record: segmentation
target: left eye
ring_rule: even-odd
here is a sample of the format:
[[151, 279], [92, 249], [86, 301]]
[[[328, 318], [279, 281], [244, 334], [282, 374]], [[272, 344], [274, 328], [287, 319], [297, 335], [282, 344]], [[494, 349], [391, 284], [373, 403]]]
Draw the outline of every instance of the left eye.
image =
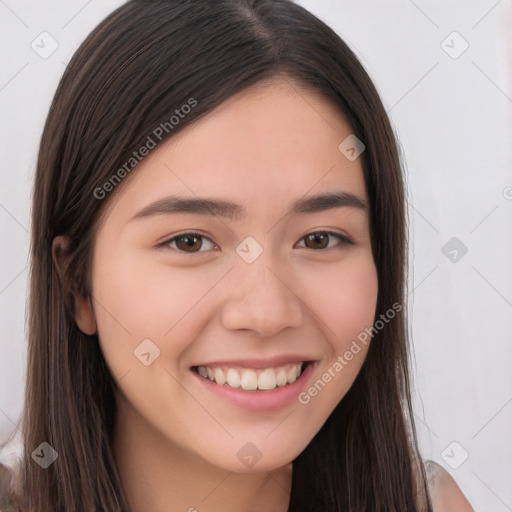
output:
[[[339, 245], [349, 244], [353, 246], [353, 241], [346, 236], [338, 233], [326, 231], [317, 231], [319, 232], [314, 232], [307, 235], [301, 239], [306, 241], [309, 243], [318, 244], [322, 245], [316, 249], [329, 249], [333, 246], [329, 246], [328, 237], [333, 237], [337, 239], [340, 243]], [[327, 241], [327, 247], [323, 242]]]
[[[175, 236], [159, 244], [158, 247], [167, 248], [177, 251], [180, 255], [189, 254], [195, 254], [203, 251], [198, 250], [204, 247], [202, 240], [206, 240], [216, 249], [220, 248], [211, 239], [199, 233], [193, 232], [187, 232]], [[305, 247], [316, 250], [323, 250], [332, 248], [329, 243], [329, 238], [334, 236], [340, 243], [339, 245], [349, 244], [353, 246], [353, 242], [346, 236], [338, 233], [326, 231], [317, 231], [300, 238], [310, 244], [319, 244], [320, 247]], [[324, 244], [327, 240], [327, 245]]]

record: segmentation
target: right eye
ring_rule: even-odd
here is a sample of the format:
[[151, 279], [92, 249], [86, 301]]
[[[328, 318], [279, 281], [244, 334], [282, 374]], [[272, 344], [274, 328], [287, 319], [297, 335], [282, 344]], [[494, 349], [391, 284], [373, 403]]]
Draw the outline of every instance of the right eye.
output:
[[208, 252], [206, 251], [199, 251], [203, 246], [202, 240], [208, 240], [215, 248], [219, 248], [211, 239], [197, 232], [186, 232], [179, 234], [172, 237], [157, 245], [157, 247], [174, 251], [181, 256], [192, 255], [198, 254], [202, 252]]

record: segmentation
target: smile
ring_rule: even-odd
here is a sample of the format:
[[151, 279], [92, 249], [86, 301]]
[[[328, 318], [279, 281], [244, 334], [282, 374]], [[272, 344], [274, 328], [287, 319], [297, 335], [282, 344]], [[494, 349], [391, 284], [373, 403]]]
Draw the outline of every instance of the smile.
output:
[[284, 387], [296, 381], [301, 375], [308, 363], [309, 362], [300, 362], [296, 363], [290, 363], [274, 367], [264, 368], [254, 368], [207, 366], [201, 366], [193, 367], [194, 371], [204, 378], [223, 386], [246, 391], [269, 391], [274, 390], [279, 387]]

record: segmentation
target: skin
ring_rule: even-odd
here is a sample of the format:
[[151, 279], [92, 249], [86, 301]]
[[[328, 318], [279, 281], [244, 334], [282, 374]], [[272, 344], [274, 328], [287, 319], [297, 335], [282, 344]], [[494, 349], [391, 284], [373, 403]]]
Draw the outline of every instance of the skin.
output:
[[453, 478], [442, 466], [432, 461], [428, 461], [426, 465], [427, 471], [427, 476], [429, 483], [429, 488], [432, 498], [432, 503], [434, 512], [474, 512], [473, 508], [465, 496], [462, 492]]
[[[116, 398], [118, 408], [112, 449], [132, 512], [196, 511], [223, 512], [287, 511], [289, 500], [293, 459], [301, 453], [354, 382], [366, 355], [369, 343], [308, 404], [294, 403], [276, 411], [263, 413], [235, 406], [212, 394], [189, 368], [212, 361], [239, 358], [263, 359], [283, 354], [305, 354], [318, 362], [307, 386], [318, 380], [349, 347], [358, 334], [373, 325], [378, 289], [377, 274], [371, 251], [368, 215], [364, 209], [344, 206], [315, 213], [286, 215], [290, 203], [309, 195], [342, 190], [367, 201], [360, 158], [350, 162], [337, 147], [353, 131], [333, 105], [316, 93], [284, 79], [249, 88], [230, 98], [210, 114], [158, 146], [137, 167], [117, 192], [95, 236], [92, 258], [91, 297], [76, 297], [76, 323], [85, 334], [97, 334], [105, 360], [119, 388]], [[227, 199], [246, 207], [247, 218], [236, 220], [209, 215], [167, 214], [132, 220], [133, 216], [147, 205], [170, 194]], [[156, 246], [178, 234], [199, 231], [203, 236], [193, 253], [174, 242], [165, 248]], [[135, 348], [148, 337], [160, 349], [160, 356], [146, 367], [134, 355]], [[250, 265], [236, 253], [237, 246], [250, 235], [264, 250]], [[351, 245], [329, 235], [327, 250], [305, 240], [306, 234], [331, 231], [350, 237]], [[261, 452], [261, 459], [249, 469], [236, 454], [249, 441]], [[54, 244], [55, 260], [61, 265], [60, 253], [66, 239], [58, 237]]]

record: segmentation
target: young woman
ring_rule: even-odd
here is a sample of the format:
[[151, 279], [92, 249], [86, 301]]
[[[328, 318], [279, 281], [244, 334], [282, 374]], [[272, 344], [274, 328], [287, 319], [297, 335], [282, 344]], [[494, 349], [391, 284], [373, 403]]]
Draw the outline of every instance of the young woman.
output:
[[12, 494], [14, 511], [199, 511], [466, 511], [473, 510], [453, 480], [440, 466], [420, 460], [411, 408], [405, 312], [406, 213], [400, 162], [392, 129], [373, 84], [353, 53], [331, 29], [302, 8], [286, 0], [133, 0], [118, 8], [90, 34], [70, 63], [57, 90], [42, 137], [34, 189], [28, 375], [22, 428], [24, 451]]

